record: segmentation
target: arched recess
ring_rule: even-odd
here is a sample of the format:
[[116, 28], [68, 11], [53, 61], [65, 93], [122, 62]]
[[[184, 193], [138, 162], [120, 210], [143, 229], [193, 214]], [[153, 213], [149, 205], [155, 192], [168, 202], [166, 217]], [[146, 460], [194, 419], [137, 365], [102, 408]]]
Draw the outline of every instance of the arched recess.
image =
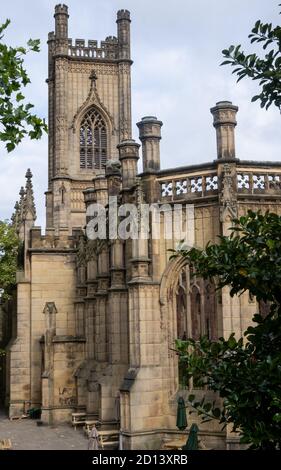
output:
[[178, 332], [177, 309], [177, 304], [176, 293], [179, 279], [179, 275], [184, 267], [188, 264], [186, 259], [180, 257], [170, 260], [162, 276], [160, 287], [160, 301], [161, 317], [162, 343], [162, 349], [163, 364], [165, 367], [165, 381], [167, 389], [167, 393], [168, 397], [172, 397], [177, 392], [179, 380], [178, 367], [178, 358], [174, 351], [175, 345], [175, 341]]
[[87, 107], [79, 117], [76, 122], [77, 148], [79, 155], [79, 164], [80, 170], [100, 170], [105, 166], [106, 161], [110, 159], [111, 149], [111, 138], [112, 128], [110, 118], [104, 113], [105, 112], [94, 104]]
[[108, 125], [109, 135], [113, 135], [117, 130], [114, 121], [113, 117], [107, 108], [103, 103], [99, 96], [96, 86], [92, 82], [90, 90], [88, 95], [86, 99], [76, 112], [72, 121], [71, 128], [73, 133], [77, 133], [77, 129], [79, 129], [83, 117], [87, 112], [87, 111], [93, 107], [97, 109], [97, 110], [103, 117], [106, 121], [107, 127]]
[[[106, 132], [106, 160], [112, 159], [112, 147], [114, 146], [114, 142], [116, 131], [113, 118], [107, 109], [95, 94], [95, 95], [87, 99], [74, 116], [71, 127], [72, 131], [72, 143], [73, 165], [77, 174], [81, 173], [97, 171], [98, 174], [101, 169], [99, 168], [90, 168], [95, 165], [89, 165], [87, 169], [87, 155], [85, 155], [85, 166], [81, 165], [80, 155], [81, 143], [81, 129], [83, 125], [83, 121], [86, 116], [92, 112], [97, 113], [100, 117], [101, 121], [103, 121]], [[93, 141], [93, 133], [91, 137]], [[84, 138], [87, 138], [86, 134]], [[94, 155], [93, 160], [94, 162]]]
[[214, 284], [210, 280], [206, 281], [191, 275], [192, 269], [185, 258], [180, 257], [170, 260], [161, 279], [160, 292], [161, 315], [163, 338], [163, 347], [167, 349], [163, 352], [163, 356], [167, 358], [167, 364], [169, 379], [169, 394], [171, 395], [178, 391], [180, 385], [181, 375], [178, 366], [178, 358], [174, 350], [176, 338], [185, 339], [192, 336], [196, 340], [205, 335], [212, 339], [216, 339], [218, 330], [217, 319], [217, 298]]
[[93, 106], [84, 114], [80, 123], [79, 136], [80, 141], [79, 145], [80, 165], [80, 169], [88, 169], [92, 170], [97, 169], [102, 169], [109, 157], [108, 134], [108, 126], [102, 114]]

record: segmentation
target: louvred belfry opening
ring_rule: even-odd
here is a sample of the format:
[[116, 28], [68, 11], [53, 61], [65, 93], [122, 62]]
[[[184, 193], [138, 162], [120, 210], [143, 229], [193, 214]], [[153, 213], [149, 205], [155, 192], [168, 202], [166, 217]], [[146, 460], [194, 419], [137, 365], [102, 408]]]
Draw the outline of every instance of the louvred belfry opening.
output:
[[107, 132], [106, 125], [102, 116], [95, 108], [91, 108], [85, 115], [82, 121], [80, 129], [80, 169], [102, 169], [107, 160]]

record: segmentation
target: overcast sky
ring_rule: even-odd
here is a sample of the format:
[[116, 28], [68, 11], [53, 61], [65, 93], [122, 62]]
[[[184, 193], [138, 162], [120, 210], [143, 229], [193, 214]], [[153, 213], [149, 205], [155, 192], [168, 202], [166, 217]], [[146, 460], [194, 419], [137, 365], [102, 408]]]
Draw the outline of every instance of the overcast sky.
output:
[[[102, 40], [109, 35], [116, 35], [116, 13], [118, 9], [125, 8], [131, 11], [132, 25], [132, 57], [134, 61], [132, 73], [132, 96], [134, 139], [139, 138], [135, 124], [144, 115], [154, 115], [163, 121], [161, 148], [161, 168], [211, 161], [216, 158], [215, 134], [209, 109], [219, 100], [229, 100], [239, 106], [238, 123], [236, 130], [237, 157], [241, 159], [272, 160], [281, 160], [281, 117], [277, 109], [261, 110], [258, 104], [249, 102], [258, 89], [250, 81], [244, 80], [237, 85], [229, 67], [218, 66], [222, 60], [221, 50], [232, 44], [242, 44], [245, 49], [251, 51], [247, 37], [257, 18], [277, 25], [280, 20], [278, 0], [110, 0], [68, 0], [69, 12], [69, 37]], [[32, 83], [25, 92], [28, 99], [34, 103], [37, 114], [47, 118], [47, 49], [46, 42], [48, 32], [54, 30], [53, 10], [57, 0], [1, 0], [1, 23], [8, 17], [12, 22], [5, 37], [7, 44], [22, 45], [30, 38], [40, 38], [43, 47], [40, 53], [30, 55], [26, 64]], [[21, 185], [25, 182], [24, 175], [29, 166], [34, 174], [35, 197], [38, 215], [37, 224], [45, 226], [44, 192], [47, 187], [47, 137], [39, 141], [25, 141], [11, 154], [7, 155], [3, 146], [0, 146], [0, 219], [10, 217]]]

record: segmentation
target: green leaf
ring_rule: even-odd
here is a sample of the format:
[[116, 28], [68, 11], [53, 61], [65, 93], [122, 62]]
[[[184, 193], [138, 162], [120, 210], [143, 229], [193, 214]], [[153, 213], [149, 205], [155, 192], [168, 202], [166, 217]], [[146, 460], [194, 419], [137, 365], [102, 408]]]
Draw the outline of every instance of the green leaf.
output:
[[6, 148], [9, 153], [15, 149], [16, 144], [12, 141], [10, 143], [9, 141], [6, 145]]
[[[7, 152], [12, 152], [25, 136], [29, 136], [32, 140], [41, 138], [43, 132], [47, 132], [47, 128], [46, 123], [35, 115], [30, 114], [30, 110], [34, 105], [29, 103], [24, 103], [25, 98], [23, 92], [24, 87], [30, 83], [30, 79], [24, 67], [24, 57], [29, 51], [24, 47], [12, 47], [7, 45], [3, 42], [3, 38], [5, 30], [10, 23], [8, 19], [0, 28], [1, 41], [0, 46], [0, 141], [5, 143]], [[28, 40], [28, 46], [31, 51], [39, 52], [39, 40]]]
[[24, 99], [25, 98], [22, 93], [17, 93], [16, 97], [16, 101], [18, 102]]
[[259, 98], [260, 100], [260, 95], [254, 95], [256, 96], [252, 97], [251, 101], [254, 102], [258, 100]]

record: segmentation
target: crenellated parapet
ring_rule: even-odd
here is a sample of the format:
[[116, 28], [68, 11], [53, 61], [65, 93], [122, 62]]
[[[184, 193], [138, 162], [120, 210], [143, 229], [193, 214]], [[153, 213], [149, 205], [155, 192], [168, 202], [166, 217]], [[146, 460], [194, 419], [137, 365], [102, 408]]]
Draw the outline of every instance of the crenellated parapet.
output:
[[61, 14], [69, 16], [68, 15], [68, 6], [64, 4], [57, 4], [55, 7], [55, 15]]
[[130, 18], [130, 13], [129, 11], [125, 9], [122, 9], [117, 12], [117, 21], [125, 20], [130, 21], [131, 21]]
[[95, 40], [90, 40], [86, 41], [82, 39], [77, 39], [73, 42], [71, 38], [68, 41], [68, 55], [73, 58], [92, 59], [106, 59], [113, 60], [118, 59], [118, 40], [115, 36], [110, 36], [105, 39], [106, 40], [99, 43]]
[[73, 235], [69, 235], [69, 230], [66, 228], [60, 228], [58, 231], [53, 228], [46, 229], [45, 234], [42, 234], [42, 230], [40, 226], [34, 226], [30, 231], [30, 251], [70, 251], [72, 252], [77, 250], [79, 241], [79, 236], [81, 233], [81, 229], [73, 229], [72, 234]]
[[67, 6], [63, 4], [59, 4], [55, 6], [54, 19], [55, 17], [55, 32], [51, 32], [48, 37], [49, 51], [53, 55], [62, 55], [77, 59], [96, 60], [130, 60], [130, 12], [127, 10], [121, 10], [117, 12], [117, 37], [113, 35], [107, 36], [104, 41], [99, 42], [91, 39], [87, 41], [83, 39], [74, 39], [68, 38], [68, 21], [69, 15]]

